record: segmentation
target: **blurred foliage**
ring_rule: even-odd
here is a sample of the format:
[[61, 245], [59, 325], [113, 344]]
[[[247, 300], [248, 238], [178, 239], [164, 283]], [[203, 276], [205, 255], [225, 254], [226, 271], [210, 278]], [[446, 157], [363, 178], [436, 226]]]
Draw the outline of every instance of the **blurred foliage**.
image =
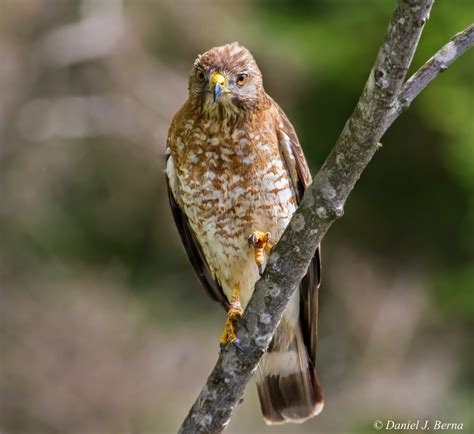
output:
[[[114, 365], [126, 353], [132, 365], [164, 385], [157, 398], [148, 388], [138, 411], [130, 402], [109, 402], [90, 385], [88, 400], [105, 405], [83, 430], [103, 429], [116, 413], [129, 412], [137, 427], [155, 427], [152, 408], [161, 407], [161, 429], [170, 431], [188, 408], [175, 408], [184, 399], [191, 401], [201, 382], [180, 346], [194, 345], [202, 375], [206, 374], [219, 331], [222, 310], [205, 297], [189, 267], [168, 210], [163, 171], [167, 126], [186, 96], [186, 76], [198, 52], [236, 39], [251, 50], [263, 72], [266, 90], [280, 103], [294, 124], [314, 174], [323, 162], [358, 99], [386, 29], [395, 1], [365, 0], [261, 0], [257, 1], [163, 0], [0, 0], [0, 75], [2, 94], [0, 101], [0, 236], [0, 271], [5, 299], [6, 323], [15, 339], [5, 339], [11, 350], [6, 369], [8, 391], [18, 388], [1, 419], [13, 433], [39, 427], [46, 432], [78, 432], [64, 414], [35, 406], [38, 390], [49, 396], [48, 384], [40, 386], [35, 381], [50, 370], [49, 359], [31, 344], [40, 363], [29, 373], [19, 374], [15, 356], [28, 360], [29, 348], [20, 338], [43, 341], [47, 351], [87, 357], [87, 337], [91, 335], [92, 354], [129, 327], [132, 335], [103, 357], [115, 370], [108, 381], [115, 384], [127, 371], [128, 362]], [[384, 136], [382, 146], [349, 199], [344, 216], [326, 236], [322, 296], [321, 371], [332, 406], [312, 425], [372, 433], [370, 417], [427, 411], [434, 416], [449, 394], [455, 404], [446, 408], [461, 417], [472, 396], [464, 390], [474, 382], [472, 355], [466, 347], [474, 313], [474, 124], [473, 54], [469, 52], [432, 83]], [[472, 0], [436, 1], [411, 68], [412, 73], [454, 34], [473, 22]], [[158, 327], [158, 344], [147, 334], [149, 353], [162, 352], [162, 366], [153, 372], [154, 358], [130, 345], [141, 335], [141, 328]], [[262, 428], [253, 394], [235, 425], [246, 432]], [[72, 347], [52, 338], [69, 320], [68, 310], [78, 303], [82, 308], [71, 312]], [[140, 311], [146, 325], [131, 319], [122, 327], [119, 319], [127, 313], [128, 302]], [[89, 385], [87, 371], [65, 381], [73, 391]], [[353, 408], [354, 395], [366, 397], [361, 408]], [[37, 329], [24, 315], [40, 318], [43, 325]], [[171, 392], [174, 378], [182, 376], [180, 386]], [[86, 312], [96, 310], [95, 319], [90, 324]], [[212, 333], [200, 328], [216, 323]], [[127, 394], [129, 385], [112, 395]], [[68, 373], [66, 362], [55, 367]], [[419, 397], [409, 393], [415, 383]], [[88, 324], [81, 337], [81, 320]]]

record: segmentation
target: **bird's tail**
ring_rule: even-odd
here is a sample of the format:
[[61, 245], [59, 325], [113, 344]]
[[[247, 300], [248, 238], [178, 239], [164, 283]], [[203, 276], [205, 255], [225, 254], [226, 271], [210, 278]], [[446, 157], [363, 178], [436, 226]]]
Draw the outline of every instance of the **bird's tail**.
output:
[[256, 380], [263, 416], [267, 424], [279, 424], [289, 422], [295, 422], [300, 423], [318, 414], [322, 411], [324, 404], [322, 392], [317, 376], [315, 366], [308, 353], [299, 323], [290, 328], [283, 317], [268, 351], [263, 357], [258, 368]]

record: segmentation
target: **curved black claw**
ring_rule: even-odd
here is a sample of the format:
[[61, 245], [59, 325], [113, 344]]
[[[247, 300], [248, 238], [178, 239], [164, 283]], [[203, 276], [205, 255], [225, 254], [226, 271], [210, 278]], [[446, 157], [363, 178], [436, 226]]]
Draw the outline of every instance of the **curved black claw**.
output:
[[254, 234], [250, 234], [247, 239], [248, 245], [249, 248], [254, 246]]
[[242, 318], [240, 318], [239, 322], [239, 326], [243, 326], [248, 333], [249, 330], [247, 326], [247, 321]]
[[233, 343], [238, 350], [244, 353], [247, 351], [241, 346], [241, 345], [238, 339], [233, 342]]
[[264, 271], [263, 265], [258, 265], [258, 271], [260, 276], [262, 276]]

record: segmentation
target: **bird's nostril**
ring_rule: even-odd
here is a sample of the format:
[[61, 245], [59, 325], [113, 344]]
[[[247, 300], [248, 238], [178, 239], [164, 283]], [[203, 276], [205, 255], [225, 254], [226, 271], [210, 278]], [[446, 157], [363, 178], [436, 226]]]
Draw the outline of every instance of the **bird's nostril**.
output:
[[220, 84], [221, 86], [225, 85], [225, 78], [222, 74], [218, 73], [217, 73], [213, 75], [212, 79], [212, 83], [215, 84]]

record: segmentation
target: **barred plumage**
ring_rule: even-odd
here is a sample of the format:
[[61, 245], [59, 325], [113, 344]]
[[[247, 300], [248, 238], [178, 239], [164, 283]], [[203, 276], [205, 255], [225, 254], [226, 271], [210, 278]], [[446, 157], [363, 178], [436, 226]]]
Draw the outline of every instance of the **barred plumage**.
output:
[[[259, 238], [253, 243], [255, 249], [249, 248], [248, 235], [271, 233], [272, 242], [278, 241], [291, 218], [311, 177], [294, 129], [280, 108], [264, 91], [261, 74], [249, 51], [234, 43], [212, 49], [197, 58], [190, 75], [189, 98], [173, 119], [168, 136], [169, 154], [166, 171], [173, 213], [182, 239], [195, 271], [210, 294], [226, 308], [234, 319], [248, 303], [265, 257], [265, 249], [269, 250], [267, 239]], [[323, 400], [315, 369], [317, 322], [317, 289], [320, 271], [319, 249], [299, 292], [295, 293], [278, 328], [269, 350], [260, 363], [257, 380], [263, 414], [268, 423], [305, 420], [322, 410]], [[233, 333], [232, 323], [227, 322], [224, 343]]]

